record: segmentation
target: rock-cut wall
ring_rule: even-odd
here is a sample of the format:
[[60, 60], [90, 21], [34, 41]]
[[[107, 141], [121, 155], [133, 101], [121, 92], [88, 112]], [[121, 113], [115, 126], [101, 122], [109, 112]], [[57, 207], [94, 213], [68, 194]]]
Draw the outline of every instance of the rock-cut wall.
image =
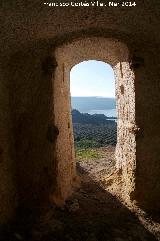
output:
[[[119, 114], [120, 119], [119, 126], [125, 127], [118, 130], [119, 145], [117, 149], [117, 168], [124, 168], [124, 178], [127, 184], [125, 188], [127, 191], [131, 187], [130, 197], [145, 209], [160, 211], [160, 183], [159, 179], [160, 173], [159, 147], [160, 139], [159, 119], [160, 99], [160, 84], [159, 63], [160, 49], [159, 45], [160, 39], [159, 29], [160, 17], [160, 7], [158, 1], [138, 0], [136, 7], [93, 7], [89, 8], [79, 7], [58, 7], [50, 7], [37, 0], [28, 1], [16, 0], [11, 2], [2, 0], [0, 4], [1, 18], [0, 59], [0, 183], [0, 222], [4, 223], [13, 217], [17, 207], [22, 206], [34, 210], [39, 206], [44, 206], [53, 201], [64, 199], [72, 190], [65, 185], [74, 185], [71, 175], [75, 176], [75, 169], [73, 161], [73, 149], [68, 151], [67, 144], [71, 147], [73, 143], [69, 111], [68, 87], [62, 88], [64, 77], [69, 80], [69, 70], [76, 61], [69, 63], [67, 57], [64, 61], [60, 52], [56, 52], [60, 47], [78, 40], [95, 37], [99, 38], [112, 39], [124, 44], [129, 50], [128, 58], [124, 60], [123, 52], [119, 55], [121, 48], [121, 44], [109, 58], [108, 54], [113, 46], [106, 51], [107, 47], [100, 44], [100, 56], [109, 63], [114, 56], [122, 56], [121, 61], [114, 63], [118, 80], [117, 91], [117, 102], [120, 109]], [[79, 56], [78, 50], [85, 50], [86, 58], [96, 57], [97, 44], [91, 43], [90, 48], [82, 43], [73, 50]], [[63, 108], [61, 119], [59, 109], [63, 102], [68, 103]], [[64, 161], [69, 159], [70, 165], [58, 161], [64, 157]], [[69, 47], [66, 54], [75, 58]], [[59, 123], [67, 118], [64, 128]], [[66, 182], [63, 174], [69, 172]], [[61, 137], [67, 145], [61, 145]], [[135, 91], [128, 86], [135, 87]], [[80, 57], [77, 61], [83, 61]], [[124, 71], [128, 68], [132, 71]], [[134, 162], [131, 161], [134, 154]]]

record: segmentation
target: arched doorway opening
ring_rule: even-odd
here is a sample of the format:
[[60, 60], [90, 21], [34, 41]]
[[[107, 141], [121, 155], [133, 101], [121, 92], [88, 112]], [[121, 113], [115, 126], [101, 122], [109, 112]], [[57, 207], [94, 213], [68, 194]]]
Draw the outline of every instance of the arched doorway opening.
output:
[[115, 171], [115, 149], [117, 141], [117, 117], [115, 93], [115, 78], [113, 69], [110, 65], [102, 61], [91, 60], [81, 62], [73, 67], [70, 72], [70, 89], [71, 95], [72, 115], [72, 119], [74, 139], [75, 157], [76, 157], [77, 169], [82, 169], [98, 181], [102, 180]]
[[95, 59], [98, 60], [103, 61], [111, 65], [114, 71], [116, 82], [117, 115], [118, 119], [117, 124], [117, 135], [116, 158], [116, 169], [122, 173], [123, 184], [123, 196], [126, 201], [130, 199], [131, 195], [133, 197], [135, 189], [135, 179], [136, 157], [136, 146], [135, 131], [136, 127], [135, 120], [135, 78], [134, 73], [130, 66], [130, 54], [126, 45], [117, 40], [104, 38], [92, 37], [94, 38], [88, 38], [76, 40], [71, 43], [58, 47], [55, 52], [55, 57], [57, 62], [57, 66], [54, 77], [54, 114], [55, 124], [59, 130], [59, 135], [57, 139], [56, 148], [57, 170], [57, 183], [56, 198], [58, 195], [58, 200], [64, 200], [71, 194], [76, 181], [76, 176], [74, 145], [72, 126], [70, 91], [70, 71], [72, 67], [81, 62], [87, 60]]

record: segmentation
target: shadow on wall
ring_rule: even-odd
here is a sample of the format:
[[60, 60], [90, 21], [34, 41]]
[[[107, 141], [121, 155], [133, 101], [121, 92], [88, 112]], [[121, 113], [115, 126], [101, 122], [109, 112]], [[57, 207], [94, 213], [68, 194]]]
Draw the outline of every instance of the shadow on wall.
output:
[[147, 230], [145, 228], [135, 215], [114, 196], [102, 188], [99, 183], [95, 182], [82, 167], [78, 166], [78, 170], [79, 174], [87, 179], [88, 182], [84, 181], [80, 190], [74, 194], [74, 198], [79, 202], [79, 210], [71, 212], [67, 207], [67, 201], [64, 209], [50, 208], [44, 217], [39, 217], [34, 221], [30, 212], [30, 220], [28, 214], [21, 221], [20, 219], [0, 236], [3, 237], [3, 241], [8, 240], [15, 240], [15, 233], [25, 240], [54, 241], [69, 241], [73, 240], [80, 241], [113, 241], [117, 240], [130, 241], [156, 241], [157, 239]]
[[17, 183], [18, 201], [20, 206], [24, 206], [25, 208], [36, 207], [49, 201], [49, 196], [54, 190], [56, 186], [56, 165], [55, 148], [56, 138], [59, 133], [57, 129], [54, 125], [53, 87], [52, 83], [53, 79], [55, 64], [51, 57], [45, 57], [49, 54], [43, 45], [43, 48], [35, 49], [34, 50], [30, 49], [25, 52], [19, 52], [12, 57], [9, 66], [9, 76], [10, 100], [11, 116], [13, 135], [13, 141], [12, 146], [14, 146], [13, 155], [14, 160], [15, 178]]
[[153, 59], [153, 51], [149, 52], [142, 53], [141, 58], [138, 58], [138, 62], [134, 68], [135, 77], [137, 81], [135, 81], [136, 103], [136, 122], [140, 129], [136, 136], [136, 150], [137, 156], [136, 181], [136, 188], [135, 199], [139, 202], [139, 206], [147, 211], [152, 212], [153, 217], [160, 220], [160, 177], [160, 163], [159, 154], [160, 132], [159, 124], [160, 114], [159, 108], [160, 106], [160, 101], [159, 97], [160, 89], [159, 78], [157, 69], [159, 68], [157, 64], [152, 60], [152, 61], [149, 60]]

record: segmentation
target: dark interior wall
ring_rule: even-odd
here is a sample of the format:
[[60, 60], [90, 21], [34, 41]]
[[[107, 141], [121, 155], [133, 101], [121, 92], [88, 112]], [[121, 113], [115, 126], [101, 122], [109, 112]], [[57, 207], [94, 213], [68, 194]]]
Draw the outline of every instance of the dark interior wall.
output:
[[133, 47], [133, 53], [143, 58], [141, 67], [135, 69], [136, 79], [136, 116], [137, 124], [141, 129], [137, 136], [137, 151], [136, 186], [137, 190], [136, 195], [136, 199], [145, 207], [149, 209], [160, 209], [159, 198], [160, 183], [159, 178], [160, 174], [159, 145], [160, 133], [159, 128], [160, 98], [159, 91], [160, 87], [159, 62], [160, 51], [159, 47], [160, 37], [159, 31], [160, 15], [160, 7], [158, 1], [138, 0], [136, 8], [94, 8], [90, 9], [86, 8], [67, 8], [59, 8], [53, 9], [40, 4], [38, 0], [30, 1], [14, 0], [12, 4], [8, 1], [1, 1], [2, 19], [0, 45], [0, 58], [1, 62], [0, 75], [0, 178], [0, 219], [2, 223], [10, 217], [18, 202], [21, 204], [31, 206], [30, 202], [39, 204], [48, 201], [49, 194], [55, 189], [55, 170], [56, 166], [54, 154], [54, 140], [47, 134], [54, 122], [52, 95], [52, 78], [50, 74], [42, 68], [42, 64], [46, 58], [50, 53], [47, 42], [55, 42], [59, 44], [62, 40], [67, 42], [70, 38], [79, 37], [83, 38], [87, 35], [110, 37], [120, 39]]
[[16, 174], [16, 180], [18, 192], [18, 201], [20, 206], [30, 207], [30, 206], [37, 205], [36, 206], [49, 201], [49, 193], [53, 192], [55, 181], [55, 168], [54, 147], [55, 145], [50, 132], [54, 123], [53, 108], [53, 98], [52, 75], [51, 64], [48, 55], [48, 51], [46, 46], [34, 46], [34, 48], [29, 48], [17, 53], [10, 58], [9, 73], [8, 77], [10, 89], [9, 97], [12, 119], [12, 132], [14, 140], [13, 144], [14, 148], [14, 166]]
[[144, 49], [142, 48], [138, 51], [137, 56], [141, 58], [139, 60], [139, 67], [135, 68], [136, 80], [136, 118], [137, 124], [140, 129], [137, 135], [137, 157], [136, 180], [136, 198], [143, 207], [150, 210], [160, 210], [160, 191], [160, 160], [159, 156], [160, 146], [160, 127], [159, 123], [160, 115], [160, 76], [159, 55], [157, 56], [158, 46], [156, 49], [156, 45], [154, 45]]
[[14, 215], [14, 210], [16, 209], [17, 205], [17, 191], [15, 177], [14, 162], [12, 156], [13, 158], [13, 141], [11, 125], [9, 101], [9, 88], [8, 83], [5, 77], [8, 72], [7, 65], [6, 66], [7, 61], [3, 58], [3, 61], [0, 61], [0, 224], [2, 224], [10, 220]]

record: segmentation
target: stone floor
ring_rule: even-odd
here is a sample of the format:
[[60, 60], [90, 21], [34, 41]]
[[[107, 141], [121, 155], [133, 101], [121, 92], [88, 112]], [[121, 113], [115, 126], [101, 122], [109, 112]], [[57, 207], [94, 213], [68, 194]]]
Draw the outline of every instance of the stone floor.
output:
[[121, 176], [115, 171], [114, 148], [109, 147], [100, 149], [101, 154], [101, 158], [92, 160], [77, 160], [77, 170], [81, 178], [81, 186], [68, 201], [67, 199], [65, 206], [61, 208], [51, 207], [41, 216], [36, 220], [26, 221], [27, 219], [22, 220], [11, 227], [0, 236], [1, 240], [14, 241], [19, 240], [30, 241], [34, 240], [37, 241], [151, 241], [160, 240], [160, 219], [155, 220], [144, 212], [136, 207], [127, 207], [122, 201], [120, 197], [121, 187]]

